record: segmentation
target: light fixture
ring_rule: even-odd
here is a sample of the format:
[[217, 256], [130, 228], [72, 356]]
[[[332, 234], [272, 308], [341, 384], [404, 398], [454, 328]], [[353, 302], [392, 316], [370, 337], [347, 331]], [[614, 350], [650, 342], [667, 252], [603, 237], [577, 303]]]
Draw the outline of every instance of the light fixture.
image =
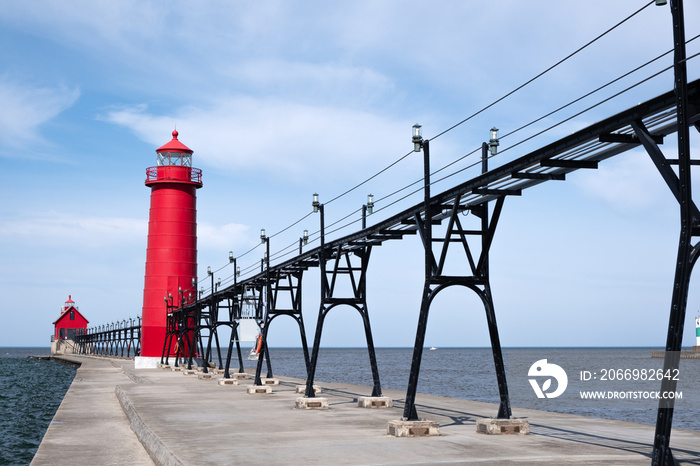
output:
[[414, 152], [420, 152], [423, 142], [421, 125], [415, 124], [412, 128], [412, 141], [414, 144]]
[[316, 213], [320, 210], [319, 209], [320, 204], [318, 198], [319, 194], [315, 193], [313, 195], [313, 203], [312, 201], [313, 212]]
[[374, 203], [373, 202], [373, 195], [371, 194], [369, 194], [367, 200], [367, 214], [371, 215], [373, 212]]
[[264, 243], [266, 239], [266, 233], [264, 228], [260, 230], [260, 235], [261, 243]]
[[233, 252], [231, 251], [229, 251], [229, 260], [231, 264], [234, 260]]
[[304, 245], [308, 244], [308, 238], [309, 240], [308, 231], [306, 228], [303, 232], [303, 243]]
[[220, 277], [217, 281], [217, 288], [221, 286], [221, 279]]
[[211, 268], [209, 265], [207, 268], [207, 273], [210, 277], [212, 274]]
[[499, 130], [497, 128], [493, 127], [490, 131], [491, 137], [488, 144], [491, 155], [496, 155], [498, 150], [499, 143], [498, 136], [498, 132]]
[[192, 277], [191, 284], [192, 282], [192, 287], [195, 288], [196, 288], [196, 278], [194, 277]]
[[236, 270], [236, 276], [240, 276], [241, 272], [241, 269], [239, 265]]
[[663, 6], [667, 4], [667, 1], [665, 0], [656, 0], [655, 3], [656, 6]]

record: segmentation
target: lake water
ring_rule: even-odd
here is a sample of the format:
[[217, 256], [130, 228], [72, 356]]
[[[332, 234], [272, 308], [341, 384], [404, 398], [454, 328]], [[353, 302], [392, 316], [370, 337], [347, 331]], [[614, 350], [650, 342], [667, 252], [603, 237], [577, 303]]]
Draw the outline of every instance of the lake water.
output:
[[0, 348], [0, 431], [2, 435], [0, 442], [0, 465], [26, 465], [30, 463], [48, 427], [66, 392], [75, 376], [76, 368], [55, 361], [28, 359], [27, 356], [49, 355], [50, 348]]
[[[661, 383], [655, 380], [634, 379], [634, 374], [650, 373], [663, 367], [663, 359], [651, 359], [651, 348], [505, 348], [504, 353], [511, 405], [516, 412], [518, 407], [551, 411], [655, 425], [659, 400], [641, 398], [643, 393], [659, 391]], [[424, 350], [417, 392], [493, 403], [500, 402], [492, 354], [490, 348], [440, 348], [434, 351]], [[367, 350], [356, 348], [320, 348], [315, 381], [346, 382], [371, 386], [373, 382]], [[673, 426], [677, 428], [700, 431], [700, 359], [681, 359], [677, 391], [682, 392], [683, 399], [676, 399]], [[406, 391], [413, 353], [413, 348], [378, 348], [376, 352], [382, 388]], [[568, 386], [562, 395], [553, 399], [539, 399], [529, 381], [528, 371], [533, 364], [543, 359], [562, 367], [568, 375]], [[271, 348], [271, 358], [274, 374], [306, 379], [302, 351], [293, 348]], [[613, 392], [629, 398], [605, 400], [582, 399], [580, 392]], [[602, 380], [612, 370], [624, 380]], [[581, 380], [583, 371], [590, 373], [590, 380]]]

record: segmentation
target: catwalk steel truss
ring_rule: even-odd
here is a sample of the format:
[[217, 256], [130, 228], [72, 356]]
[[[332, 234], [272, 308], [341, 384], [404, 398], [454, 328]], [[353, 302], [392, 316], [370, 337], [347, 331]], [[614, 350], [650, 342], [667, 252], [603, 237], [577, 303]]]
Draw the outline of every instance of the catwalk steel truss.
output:
[[[171, 316], [181, 315], [179, 322], [186, 328], [171, 333], [181, 339], [206, 327], [209, 331], [207, 348], [211, 348], [211, 339], [219, 322], [211, 319], [212, 312], [202, 313], [203, 308], [215, 309], [219, 302], [240, 303], [248, 290], [257, 290], [261, 305], [258, 320], [262, 328], [264, 357], [268, 362], [268, 377], [272, 376], [267, 341], [271, 321], [282, 314], [293, 317], [298, 322], [307, 371], [306, 397], [315, 397], [313, 385], [323, 326], [327, 315], [334, 308], [341, 305], [351, 306], [361, 314], [364, 324], [374, 383], [372, 396], [382, 395], [367, 305], [366, 280], [372, 247], [418, 233], [425, 249], [425, 280], [404, 413], [406, 420], [418, 419], [415, 402], [427, 320], [431, 302], [438, 293], [450, 286], [464, 286], [477, 294], [485, 308], [500, 396], [498, 417], [508, 418], [511, 414], [506, 377], [489, 279], [489, 252], [505, 200], [508, 196], [521, 195], [523, 190], [548, 181], [564, 181], [567, 174], [580, 169], [596, 169], [600, 162], [636, 147], [644, 147], [681, 206], [681, 237], [665, 365], [677, 368], [678, 361], [669, 356], [680, 350], [683, 320], [690, 272], [700, 253], [700, 244], [692, 245], [692, 238], [700, 235], [700, 214], [691, 197], [689, 171], [698, 161], [690, 161], [689, 149], [682, 150], [679, 159], [667, 159], [658, 147], [665, 137], [679, 130], [687, 147], [688, 128], [692, 126], [700, 130], [700, 80], [687, 84], [675, 83], [680, 94], [669, 92], [597, 123], [501, 166], [488, 171], [486, 166], [488, 155], [484, 146], [482, 174], [434, 196], [430, 195], [429, 140], [420, 141], [424, 155], [425, 181], [423, 202], [385, 220], [339, 239], [325, 242], [323, 205], [318, 205], [321, 222], [321, 245], [279, 264], [269, 264], [269, 238], [265, 239], [268, 252], [260, 273], [219, 290], [213, 287], [210, 296], [172, 311]], [[303, 272], [312, 267], [321, 268], [321, 299], [312, 353], [309, 358], [302, 316], [301, 293]], [[672, 400], [660, 403], [654, 452], [659, 463], [672, 456], [668, 446], [673, 408]], [[446, 275], [445, 269], [446, 259], [458, 249], [466, 260], [466, 273]], [[240, 363], [240, 346], [235, 334], [237, 315], [234, 311], [225, 324], [234, 329], [228, 349], [227, 370], [233, 343], [237, 345]], [[350, 280], [350, 296], [337, 296], [336, 285], [341, 278]], [[469, 214], [478, 222], [477, 228], [467, 229], [458, 214]], [[278, 304], [279, 293], [288, 293], [287, 307]], [[256, 369], [256, 383], [261, 384], [262, 357]], [[662, 390], [675, 390], [675, 381], [665, 381]], [[680, 165], [680, 177], [672, 170], [672, 165]], [[446, 222], [440, 234], [433, 230]]]
[[90, 354], [129, 357], [140, 355], [141, 329], [141, 317], [136, 319], [122, 320], [123, 321], [89, 328], [85, 330], [79, 328], [76, 332], [75, 341], [75, 352], [79, 354]]

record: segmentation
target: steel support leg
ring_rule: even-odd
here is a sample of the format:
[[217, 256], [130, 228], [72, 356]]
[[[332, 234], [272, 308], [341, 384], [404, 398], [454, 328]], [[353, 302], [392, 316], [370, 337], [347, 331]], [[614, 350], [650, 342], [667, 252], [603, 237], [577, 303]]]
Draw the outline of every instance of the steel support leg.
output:
[[[691, 270], [694, 262], [691, 257], [694, 220], [692, 207], [691, 174], [687, 82], [684, 24], [682, 0], [671, 0], [670, 5], [673, 23], [674, 51], [674, 74], [677, 105], [679, 167], [679, 194], [681, 227], [672, 299], [667, 336], [664, 364], [664, 372], [678, 370]], [[667, 399], [661, 398], [659, 404], [652, 456], [652, 465], [675, 464], [669, 444], [671, 435], [674, 404], [674, 398]], [[676, 392], [677, 381], [672, 377], [662, 381], [661, 392]]]
[[500, 402], [497, 417], [502, 418], [509, 419], [512, 415], [507, 384], [505, 367], [496, 320], [496, 319], [490, 287], [487, 283], [484, 292], [484, 302], [493, 356], [499, 391]]
[[315, 397], [315, 391], [313, 387], [314, 380], [320, 344], [323, 325], [326, 315], [328, 311], [322, 303], [320, 307], [316, 328], [310, 363], [307, 372], [307, 380], [305, 392], [305, 397], [310, 398]]
[[415, 406], [415, 400], [425, 338], [428, 317], [432, 293], [429, 283], [425, 283], [424, 287], [418, 323], [411, 368], [409, 379], [403, 416], [403, 420], [412, 421], [419, 420]]

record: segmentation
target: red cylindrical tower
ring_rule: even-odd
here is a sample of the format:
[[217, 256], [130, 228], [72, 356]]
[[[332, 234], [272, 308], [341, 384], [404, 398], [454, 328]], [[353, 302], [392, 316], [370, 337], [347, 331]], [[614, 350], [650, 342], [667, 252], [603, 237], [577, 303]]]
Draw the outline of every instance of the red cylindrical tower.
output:
[[142, 315], [141, 356], [145, 358], [160, 358], [162, 354], [166, 329], [167, 306], [164, 298], [169, 298], [176, 307], [180, 305], [180, 299], [187, 300], [188, 296], [194, 297], [196, 292], [197, 261], [196, 190], [202, 187], [201, 169], [192, 168], [192, 151], [178, 140], [178, 132], [174, 130], [171, 141], [157, 149], [157, 166], [147, 168], [145, 185], [151, 188], [151, 193], [145, 274], [144, 295]]

